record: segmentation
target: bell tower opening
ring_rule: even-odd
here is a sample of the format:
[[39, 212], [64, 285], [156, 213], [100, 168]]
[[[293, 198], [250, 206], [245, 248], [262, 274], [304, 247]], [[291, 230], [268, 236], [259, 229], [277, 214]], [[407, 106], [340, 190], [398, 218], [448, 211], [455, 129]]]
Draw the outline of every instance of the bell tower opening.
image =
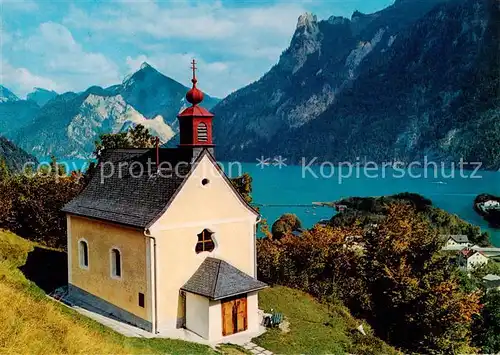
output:
[[207, 142], [208, 140], [207, 125], [203, 122], [202, 122], [198, 124], [197, 130], [198, 142]]

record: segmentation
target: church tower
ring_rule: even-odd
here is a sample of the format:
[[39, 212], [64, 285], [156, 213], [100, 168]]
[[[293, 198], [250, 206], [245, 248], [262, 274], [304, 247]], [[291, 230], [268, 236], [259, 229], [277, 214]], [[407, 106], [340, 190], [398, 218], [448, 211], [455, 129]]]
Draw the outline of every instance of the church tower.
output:
[[212, 120], [214, 115], [204, 108], [198, 105], [203, 101], [204, 96], [203, 92], [196, 87], [197, 82], [196, 75], [196, 63], [193, 58], [192, 65], [192, 70], [193, 76], [191, 81], [193, 85], [186, 95], [186, 99], [191, 105], [191, 106], [182, 111], [178, 116], [180, 133], [180, 148], [191, 148], [194, 156], [204, 148], [208, 148], [213, 155], [213, 152], [214, 145], [212, 139]]

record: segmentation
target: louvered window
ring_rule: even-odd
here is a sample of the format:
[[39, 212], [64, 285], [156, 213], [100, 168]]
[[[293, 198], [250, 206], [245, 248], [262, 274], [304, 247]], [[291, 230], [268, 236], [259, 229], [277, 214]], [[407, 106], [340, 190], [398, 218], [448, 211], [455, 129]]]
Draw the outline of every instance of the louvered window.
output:
[[201, 142], [207, 142], [208, 140], [208, 132], [207, 125], [204, 123], [199, 123], [197, 127], [197, 133], [198, 141]]

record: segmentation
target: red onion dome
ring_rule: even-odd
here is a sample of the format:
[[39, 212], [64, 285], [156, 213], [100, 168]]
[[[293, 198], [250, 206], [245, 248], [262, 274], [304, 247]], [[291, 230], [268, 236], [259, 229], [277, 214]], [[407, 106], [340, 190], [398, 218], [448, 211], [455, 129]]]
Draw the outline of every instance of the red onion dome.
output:
[[186, 97], [187, 101], [193, 105], [197, 105], [203, 101], [204, 96], [203, 92], [196, 87], [196, 82], [198, 81], [194, 78], [192, 79], [193, 85], [193, 87], [187, 92]]

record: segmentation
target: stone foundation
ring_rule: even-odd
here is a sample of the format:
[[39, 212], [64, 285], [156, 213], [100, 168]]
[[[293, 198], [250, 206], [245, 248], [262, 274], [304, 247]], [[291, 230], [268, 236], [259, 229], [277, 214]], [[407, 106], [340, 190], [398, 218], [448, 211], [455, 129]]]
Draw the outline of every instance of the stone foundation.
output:
[[137, 316], [102, 299], [78, 287], [68, 283], [68, 297], [72, 304], [106, 316], [114, 318], [118, 320], [135, 326], [152, 333], [152, 323]]

